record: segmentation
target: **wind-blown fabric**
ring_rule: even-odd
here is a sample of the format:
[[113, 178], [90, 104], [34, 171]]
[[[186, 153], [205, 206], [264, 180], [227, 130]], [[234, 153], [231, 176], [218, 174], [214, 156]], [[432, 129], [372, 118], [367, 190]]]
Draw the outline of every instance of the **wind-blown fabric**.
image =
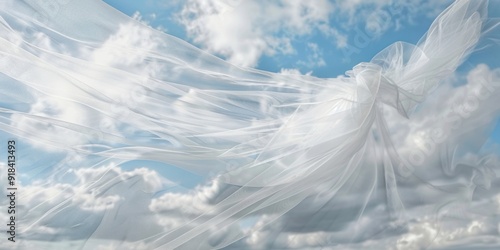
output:
[[[248, 235], [241, 231], [230, 232], [221, 240], [211, 240], [213, 228], [226, 228], [253, 216], [266, 214], [272, 223], [306, 200], [312, 199], [318, 209], [328, 203], [341, 202], [345, 195], [356, 194], [358, 203], [352, 212], [359, 217], [374, 201], [374, 197], [383, 197], [391, 220], [404, 221], [405, 201], [399, 195], [399, 188], [407, 182], [432, 182], [432, 178], [423, 178], [416, 173], [420, 170], [402, 158], [391, 137], [385, 112], [395, 110], [402, 116], [411, 119], [411, 114], [439, 84], [455, 71], [487, 33], [487, 1], [456, 1], [437, 17], [424, 37], [416, 45], [400, 42], [390, 45], [368, 62], [358, 64], [343, 77], [323, 79], [310, 76], [285, 75], [235, 66], [202, 51], [181, 40], [146, 26], [97, 0], [78, 1], [62, 0], [51, 6], [42, 6], [44, 1], [3, 1], [0, 13], [0, 130], [11, 137], [29, 141], [33, 146], [59, 156], [43, 169], [48, 179], [60, 180], [69, 172], [81, 168], [91, 168], [114, 162], [120, 164], [130, 161], [156, 161], [187, 170], [202, 176], [217, 173], [217, 180], [233, 187], [231, 191], [214, 203], [211, 210], [180, 225], [133, 241], [142, 243], [150, 249], [206, 249], [227, 247]], [[30, 212], [38, 216], [20, 216], [28, 236], [30, 226], [45, 223], [43, 219], [65, 213], [61, 207], [48, 210], [34, 207]], [[449, 150], [444, 152], [442, 165], [429, 167], [440, 168], [453, 177], [455, 168], [451, 152], [458, 147], [450, 141]], [[445, 203], [430, 198], [426, 201], [438, 209]], [[474, 189], [472, 185], [450, 196], [458, 197]], [[82, 219], [68, 221], [68, 228], [84, 223]], [[67, 159], [74, 154], [80, 155], [77, 166]], [[477, 166], [471, 166], [485, 178], [492, 177]], [[487, 115], [496, 116], [499, 110], [494, 108]], [[116, 237], [127, 238], [125, 233]], [[60, 240], [55, 233], [54, 241]]]

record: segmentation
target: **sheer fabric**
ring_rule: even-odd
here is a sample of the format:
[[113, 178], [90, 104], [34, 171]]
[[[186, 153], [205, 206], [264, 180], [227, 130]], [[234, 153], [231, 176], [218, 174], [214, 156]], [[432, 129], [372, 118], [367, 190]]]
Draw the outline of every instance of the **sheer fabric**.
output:
[[[220, 241], [207, 241], [210, 227], [225, 228], [251, 216], [266, 214], [275, 220], [312, 196], [319, 207], [329, 202], [342, 202], [343, 197], [350, 194], [357, 196], [356, 216], [360, 216], [375, 197], [383, 197], [393, 219], [403, 221], [405, 202], [397, 190], [407, 181], [433, 181], [416, 177], [417, 167], [403, 159], [394, 144], [385, 112], [391, 109], [410, 120], [412, 113], [441, 82], [451, 75], [475, 47], [487, 30], [487, 1], [456, 1], [435, 19], [426, 35], [415, 45], [399, 42], [384, 49], [369, 62], [361, 63], [341, 77], [324, 79], [308, 76], [284, 75], [231, 65], [176, 38], [141, 24], [97, 0], [79, 1], [61, 0], [50, 6], [43, 6], [43, 1], [3, 1], [0, 13], [1, 130], [10, 136], [27, 140], [37, 147], [60, 154], [60, 160], [47, 169], [49, 177], [57, 179], [75, 167], [67, 159], [74, 154], [83, 156], [78, 165], [88, 168], [112, 162], [122, 163], [133, 160], [158, 161], [190, 171], [202, 176], [217, 173], [216, 181], [232, 186], [232, 191], [214, 204], [213, 211], [177, 227], [140, 240], [151, 248], [172, 249], [179, 247], [188, 249], [223, 248], [244, 237], [246, 233], [236, 232]], [[451, 141], [441, 166], [430, 166], [445, 169], [452, 176], [453, 158], [450, 154], [456, 146]], [[23, 224], [29, 225], [39, 223], [37, 219], [25, 217]], [[441, 202], [429, 198], [428, 203], [440, 206]], [[39, 211], [46, 216], [59, 211]]]

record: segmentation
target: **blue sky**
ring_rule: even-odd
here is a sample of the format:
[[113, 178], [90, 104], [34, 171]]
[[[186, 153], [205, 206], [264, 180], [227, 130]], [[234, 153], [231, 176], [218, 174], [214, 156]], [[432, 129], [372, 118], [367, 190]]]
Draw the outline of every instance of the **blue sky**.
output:
[[[289, 55], [280, 54], [273, 56], [262, 55], [258, 61], [257, 68], [268, 71], [278, 72], [283, 68], [297, 68], [303, 73], [312, 71], [314, 76], [323, 77], [334, 77], [341, 74], [350, 69], [356, 64], [363, 61], [369, 61], [377, 52], [396, 41], [406, 41], [415, 44], [434, 19], [423, 16], [418, 16], [419, 21], [418, 24], [409, 24], [403, 29], [396, 30], [392, 29], [388, 30], [383, 36], [371, 38], [366, 47], [360, 50], [360, 53], [353, 53], [351, 58], [347, 61], [342, 49], [336, 48], [334, 39], [325, 36], [317, 31], [302, 37], [296, 38], [292, 43], [296, 53]], [[179, 22], [178, 17], [182, 4], [177, 3], [167, 4], [151, 1], [122, 1], [106, 0], [105, 2], [116, 8], [126, 14], [132, 16], [138, 11], [141, 15], [143, 20], [147, 21], [151, 26], [156, 27], [160, 26], [166, 28], [167, 33], [175, 36], [192, 43], [198, 47], [203, 48], [203, 44], [195, 43], [187, 36], [185, 29]], [[299, 64], [296, 61], [303, 60], [307, 60], [307, 56], [312, 51], [308, 50], [307, 43], [315, 42], [322, 51], [322, 59], [326, 62], [325, 66], [314, 66]], [[363, 23], [354, 26], [360, 30], [364, 30]], [[157, 18], [152, 18], [153, 13]], [[335, 18], [331, 17], [333, 23]]]
[[[406, 6], [395, 10], [399, 3], [385, 4], [381, 1], [360, 1], [342, 10], [342, 5], [335, 2], [332, 3], [337, 9], [328, 15], [328, 25], [338, 30], [347, 37], [348, 47], [336, 47], [336, 38], [327, 36], [311, 25], [312, 32], [294, 37], [296, 35], [288, 34], [292, 39], [292, 46], [295, 51], [289, 54], [281, 53], [260, 56], [255, 66], [260, 69], [274, 72], [278, 72], [283, 68], [292, 68], [299, 69], [303, 74], [312, 71], [312, 75], [320, 77], [335, 77], [342, 74], [360, 62], [369, 61], [377, 53], [389, 45], [397, 41], [402, 41], [414, 44], [422, 37], [438, 13], [453, 1], [445, 0], [432, 4], [422, 1], [412, 6]], [[127, 0], [123, 1], [111, 0], [104, 1], [126, 14], [132, 16], [136, 13], [140, 13], [142, 20], [146, 21], [153, 27], [162, 27], [166, 29], [167, 33], [187, 41], [202, 49], [206, 47], [204, 43], [194, 42], [192, 37], [187, 34], [185, 25], [182, 24], [179, 17], [184, 1], [173, 1], [166, 3], [155, 1], [137, 1]], [[379, 20], [385, 20], [385, 14], [389, 14], [392, 19], [388, 20], [389, 26], [376, 33], [366, 32], [367, 15], [365, 12], [372, 9], [383, 11]], [[480, 62], [486, 63], [492, 67], [498, 67], [500, 63], [495, 56], [487, 50], [472, 56], [463, 67]], [[306, 62], [313, 51], [308, 47], [309, 43], [317, 44], [320, 51], [320, 58], [325, 61], [325, 65], [303, 64], [297, 62], [301, 61]], [[369, 39], [363, 47], [349, 54], [349, 46], [357, 48], [355, 38], [360, 33], [366, 34]], [[490, 1], [489, 16], [495, 18], [500, 18], [500, 1]], [[276, 36], [287, 36], [284, 31], [277, 31]], [[239, 8], [238, 2], [245, 1], [229, 1], [225, 2], [235, 2], [234, 7]], [[363, 14], [357, 16], [358, 12]]]

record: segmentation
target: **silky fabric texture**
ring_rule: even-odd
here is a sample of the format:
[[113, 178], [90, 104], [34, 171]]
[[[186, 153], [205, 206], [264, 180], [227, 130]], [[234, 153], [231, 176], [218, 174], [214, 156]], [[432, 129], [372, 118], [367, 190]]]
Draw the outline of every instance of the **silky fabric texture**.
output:
[[[1, 75], [0, 130], [13, 137], [29, 141], [50, 152], [56, 152], [61, 156], [44, 172], [48, 179], [61, 180], [69, 172], [79, 168], [91, 168], [106, 164], [141, 160], [165, 163], [204, 176], [216, 173], [215, 181], [230, 185], [231, 191], [213, 204], [212, 211], [175, 227], [133, 240], [151, 248], [168, 249], [180, 248], [187, 249], [224, 248], [248, 235], [243, 232], [230, 233], [222, 240], [212, 240], [211, 228], [227, 228], [249, 217], [263, 215], [278, 219], [303, 202], [313, 198], [318, 209], [328, 203], [342, 203], [345, 196], [355, 194], [358, 198], [349, 216], [361, 216], [365, 210], [381, 200], [388, 214], [387, 220], [405, 222], [405, 203], [410, 201], [399, 196], [399, 188], [407, 183], [430, 183], [449, 193], [450, 200], [461, 200], [477, 187], [477, 183], [456, 187], [456, 183], [432, 184], [433, 178], [419, 175], [424, 169], [406, 161], [394, 144], [385, 112], [396, 112], [404, 119], [412, 119], [412, 113], [442, 81], [447, 79], [469, 55], [487, 32], [487, 1], [456, 1], [437, 17], [427, 32], [416, 45], [398, 42], [378, 53], [371, 61], [358, 64], [344, 76], [322, 79], [311, 76], [285, 75], [235, 66], [202, 51], [181, 40], [146, 26], [97, 0], [78, 1], [60, 0], [42, 16], [38, 10], [47, 10], [40, 1], [4, 1], [0, 13], [0, 71]], [[450, 141], [442, 152], [442, 164], [425, 167], [440, 168], [452, 181], [455, 174], [454, 153], [461, 147]], [[28, 234], [30, 226], [41, 223], [64, 210], [36, 208], [31, 212], [37, 216], [20, 217]], [[435, 216], [446, 202], [420, 192], [423, 202], [432, 205]], [[487, 184], [492, 175], [486, 167], [473, 165], [469, 177], [481, 176]], [[73, 154], [81, 156], [77, 167], [67, 160]], [[86, 218], [77, 218], [68, 222], [68, 228], [77, 225]], [[498, 116], [499, 108], [484, 111], [486, 116]], [[123, 39], [125, 29], [135, 35]], [[94, 232], [110, 230], [96, 225]], [[490, 163], [486, 158], [482, 165], [486, 166]]]

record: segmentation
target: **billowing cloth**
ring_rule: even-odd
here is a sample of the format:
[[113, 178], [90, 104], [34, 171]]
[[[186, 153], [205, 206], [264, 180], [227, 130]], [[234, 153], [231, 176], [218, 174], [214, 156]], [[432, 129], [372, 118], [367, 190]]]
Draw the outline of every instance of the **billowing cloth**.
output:
[[[456, 1], [437, 17], [424, 37], [416, 45], [399, 42], [384, 49], [369, 62], [360, 63], [342, 77], [322, 79], [311, 76], [286, 75], [235, 66], [202, 51], [181, 40], [146, 26], [97, 0], [78, 1], [64, 0], [54, 1], [49, 7], [45, 1], [3, 1], [0, 13], [0, 129], [6, 136], [26, 140], [36, 149], [60, 155], [57, 160], [45, 160], [45, 177], [60, 181], [68, 172], [115, 162], [120, 164], [130, 161], [156, 161], [186, 170], [201, 176], [216, 175], [216, 180], [232, 187], [231, 191], [212, 204], [212, 211], [177, 226], [137, 240], [151, 248], [168, 249], [180, 248], [191, 249], [224, 248], [246, 236], [244, 232], [236, 231], [222, 240], [210, 241], [211, 228], [226, 228], [247, 218], [265, 214], [270, 222], [283, 216], [302, 202], [313, 199], [318, 208], [333, 202], [342, 203], [346, 195], [355, 195], [357, 204], [352, 206], [357, 217], [372, 205], [375, 197], [381, 197], [390, 214], [390, 219], [404, 222], [405, 200], [399, 196], [399, 188], [413, 181], [432, 182], [433, 178], [418, 176], [419, 166], [405, 159], [394, 145], [390, 130], [391, 125], [385, 113], [395, 111], [402, 117], [410, 120], [412, 113], [442, 81], [449, 77], [472, 51], [487, 32], [487, 1]], [[454, 175], [453, 152], [457, 147], [451, 141], [444, 152], [443, 165], [427, 167], [444, 169], [450, 176]], [[38, 217], [21, 216], [23, 225], [34, 225], [57, 213], [63, 213], [64, 209], [37, 210]], [[444, 205], [442, 201], [431, 198], [424, 201], [437, 207]], [[476, 175], [483, 172], [485, 179], [492, 175], [474, 165]], [[66, 226], [70, 227], [83, 223], [71, 219]], [[67, 158], [78, 154], [78, 166]], [[497, 108], [489, 111], [488, 115], [499, 114]], [[459, 196], [475, 188], [471, 186], [466, 190], [461, 190]]]

